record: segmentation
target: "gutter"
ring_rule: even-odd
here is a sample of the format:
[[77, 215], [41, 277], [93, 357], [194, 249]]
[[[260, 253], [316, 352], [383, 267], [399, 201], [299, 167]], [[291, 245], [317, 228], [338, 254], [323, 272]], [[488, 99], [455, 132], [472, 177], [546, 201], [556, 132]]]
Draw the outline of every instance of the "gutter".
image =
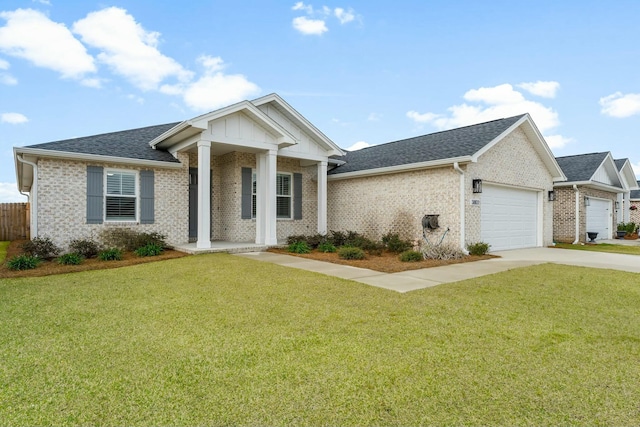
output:
[[[29, 199], [31, 206], [31, 217], [30, 232], [31, 238], [38, 236], [38, 224], [37, 220], [38, 206], [37, 199], [38, 177], [38, 171], [37, 164], [33, 162], [25, 160], [20, 154], [15, 157], [22, 163], [32, 166], [33, 170], [33, 180], [31, 188], [29, 193], [30, 195]], [[22, 191], [20, 191], [23, 195]]]
[[575, 192], [575, 239], [573, 243], [571, 244], [577, 244], [579, 243], [580, 231], [580, 215], [579, 217], [580, 200], [579, 191], [577, 185], [573, 184], [573, 188]]
[[465, 175], [464, 171], [460, 168], [459, 164], [456, 160], [453, 165], [454, 170], [459, 173], [460, 195], [460, 233], [460, 246], [462, 250], [465, 255], [469, 254], [465, 246], [465, 218], [466, 214], [465, 209], [466, 204], [465, 203], [466, 196], [465, 191]]

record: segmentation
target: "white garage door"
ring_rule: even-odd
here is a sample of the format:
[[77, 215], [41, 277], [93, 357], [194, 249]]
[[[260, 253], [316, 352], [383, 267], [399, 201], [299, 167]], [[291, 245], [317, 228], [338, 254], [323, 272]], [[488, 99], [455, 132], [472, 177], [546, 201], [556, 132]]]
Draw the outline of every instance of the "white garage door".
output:
[[589, 198], [589, 204], [586, 208], [586, 220], [587, 232], [598, 232], [597, 240], [606, 239], [611, 239], [611, 232], [610, 228], [611, 220], [610, 212], [611, 206], [611, 202], [607, 200]]
[[532, 191], [498, 186], [492, 186], [484, 184], [481, 196], [481, 240], [491, 245], [490, 251], [494, 251], [532, 247], [537, 246], [538, 208], [538, 195], [536, 191]]

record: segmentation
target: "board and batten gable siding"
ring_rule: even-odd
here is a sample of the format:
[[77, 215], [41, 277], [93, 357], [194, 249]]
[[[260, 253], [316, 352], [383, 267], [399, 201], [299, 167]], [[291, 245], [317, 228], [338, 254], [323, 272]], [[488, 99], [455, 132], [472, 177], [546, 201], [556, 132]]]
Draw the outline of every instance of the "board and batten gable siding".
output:
[[153, 178], [154, 186], [153, 202], [155, 206], [153, 224], [138, 224], [130, 222], [120, 223], [107, 222], [92, 224], [87, 223], [87, 166], [96, 166], [105, 169], [132, 170], [139, 172], [149, 167], [135, 167], [116, 164], [72, 161], [57, 159], [39, 159], [38, 164], [38, 232], [40, 236], [50, 237], [55, 243], [63, 248], [67, 248], [70, 241], [74, 239], [97, 239], [102, 230], [114, 227], [128, 227], [144, 232], [157, 232], [166, 235], [168, 243], [173, 245], [188, 243], [188, 154], [177, 154], [183, 167], [179, 169], [155, 169]]
[[439, 214], [439, 225], [444, 231], [448, 226], [450, 230], [444, 241], [458, 246], [460, 238], [459, 231], [460, 216], [459, 203], [459, 174], [451, 167], [447, 167], [365, 177], [328, 181], [328, 229], [336, 231], [357, 231], [372, 239], [379, 239], [385, 234], [390, 232], [399, 233], [402, 238], [414, 240], [423, 238], [421, 220], [425, 214]]
[[[553, 189], [553, 177], [522, 129], [517, 128], [478, 158], [478, 162], [467, 164], [462, 167], [465, 172], [465, 212], [465, 239], [467, 244], [481, 241], [481, 223], [482, 193], [475, 195], [472, 191], [472, 179], [482, 179], [483, 183], [504, 185], [542, 191], [543, 245], [549, 245], [553, 243], [553, 202], [548, 201], [547, 192]], [[480, 205], [471, 205], [472, 199], [480, 200]]]

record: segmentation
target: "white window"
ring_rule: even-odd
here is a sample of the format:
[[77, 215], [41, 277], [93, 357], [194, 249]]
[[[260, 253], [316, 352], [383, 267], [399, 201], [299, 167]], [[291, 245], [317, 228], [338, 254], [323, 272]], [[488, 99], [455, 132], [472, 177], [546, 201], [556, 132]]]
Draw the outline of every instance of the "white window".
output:
[[105, 208], [105, 221], [137, 221], [137, 177], [135, 172], [107, 170], [106, 175]]
[[[288, 173], [278, 173], [276, 176], [276, 217], [279, 219], [292, 219], [292, 205], [293, 199], [292, 194], [292, 175]], [[256, 174], [255, 171], [252, 175], [252, 217], [256, 218], [257, 190], [257, 181]]]

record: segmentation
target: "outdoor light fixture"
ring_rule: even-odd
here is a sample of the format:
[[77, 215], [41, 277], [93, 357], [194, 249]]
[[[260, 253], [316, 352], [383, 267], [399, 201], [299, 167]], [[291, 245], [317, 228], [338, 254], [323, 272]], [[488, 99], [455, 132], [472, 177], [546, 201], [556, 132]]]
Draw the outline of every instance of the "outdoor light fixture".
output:
[[551, 202], [555, 201], [555, 193], [552, 189], [551, 191], [548, 191], [548, 201], [552, 201]]
[[615, 209], [619, 209], [619, 202], [617, 201], [615, 201]]
[[480, 179], [473, 179], [472, 183], [473, 193], [482, 193], [482, 180]]
[[585, 197], [584, 202], [585, 206], [590, 206], [590, 199], [589, 197]]

